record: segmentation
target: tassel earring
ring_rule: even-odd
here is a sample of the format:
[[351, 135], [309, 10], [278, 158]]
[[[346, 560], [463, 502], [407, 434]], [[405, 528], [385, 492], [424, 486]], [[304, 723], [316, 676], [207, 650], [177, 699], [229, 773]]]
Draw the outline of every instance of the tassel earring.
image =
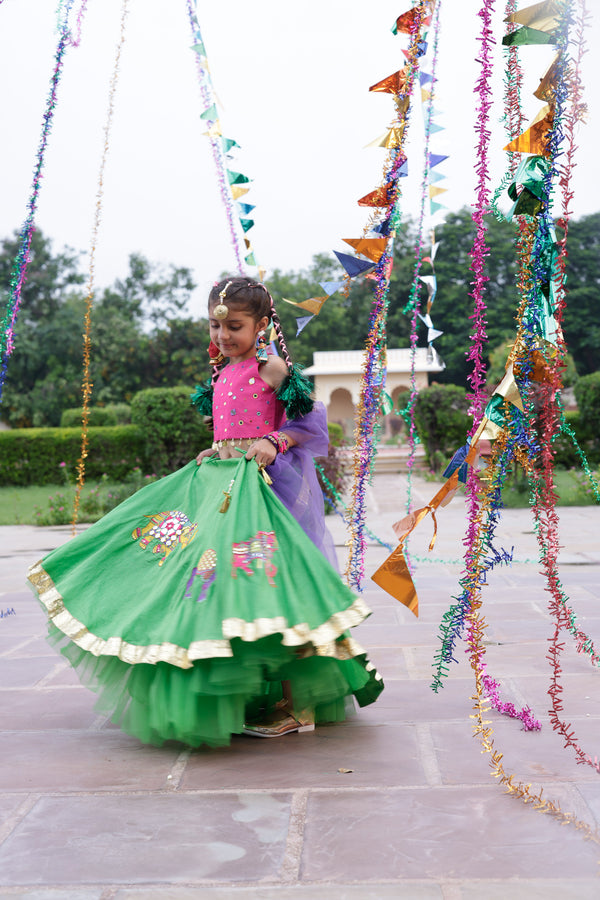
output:
[[265, 331], [261, 330], [258, 334], [256, 338], [256, 359], [258, 363], [265, 362], [268, 360], [267, 345], [267, 341]]

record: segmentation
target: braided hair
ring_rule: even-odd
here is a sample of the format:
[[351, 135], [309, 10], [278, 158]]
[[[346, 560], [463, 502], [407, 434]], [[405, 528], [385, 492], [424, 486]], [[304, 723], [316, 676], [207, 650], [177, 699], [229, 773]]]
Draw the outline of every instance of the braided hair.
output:
[[[209, 311], [226, 300], [228, 305], [234, 305], [249, 313], [257, 321], [265, 317], [271, 319], [280, 345], [282, 354], [288, 370], [288, 374], [277, 391], [277, 397], [285, 407], [288, 418], [294, 418], [308, 414], [314, 405], [311, 396], [312, 384], [292, 362], [283, 334], [280, 320], [271, 295], [264, 284], [245, 276], [231, 276], [223, 279], [213, 286], [209, 294], [208, 305]], [[214, 370], [211, 379], [202, 386], [198, 386], [191, 400], [203, 415], [212, 415], [212, 395], [214, 387], [224, 363], [223, 359], [215, 358], [210, 360]]]

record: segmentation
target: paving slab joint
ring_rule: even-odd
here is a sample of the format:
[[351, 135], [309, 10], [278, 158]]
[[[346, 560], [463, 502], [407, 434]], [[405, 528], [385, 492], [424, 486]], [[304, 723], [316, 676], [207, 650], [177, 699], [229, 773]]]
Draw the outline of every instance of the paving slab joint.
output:
[[280, 874], [281, 881], [285, 884], [293, 884], [298, 883], [304, 842], [304, 834], [309, 790], [299, 790], [294, 792], [291, 803], [288, 831], [283, 861]]

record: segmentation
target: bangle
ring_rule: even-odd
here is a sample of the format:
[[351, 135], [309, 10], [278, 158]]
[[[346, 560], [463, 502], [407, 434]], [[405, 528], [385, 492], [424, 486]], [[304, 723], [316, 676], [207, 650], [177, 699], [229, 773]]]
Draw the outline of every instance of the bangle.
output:
[[274, 435], [275, 434], [268, 434], [263, 437], [275, 448], [276, 452], [279, 452], [279, 445]]
[[289, 448], [289, 443], [285, 434], [281, 432], [272, 432], [269, 434], [264, 436], [275, 448], [278, 453], [286, 453]]

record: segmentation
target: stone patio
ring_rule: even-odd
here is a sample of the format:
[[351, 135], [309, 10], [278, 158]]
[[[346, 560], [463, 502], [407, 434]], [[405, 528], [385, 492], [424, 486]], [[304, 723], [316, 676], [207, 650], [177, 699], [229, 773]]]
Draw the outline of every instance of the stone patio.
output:
[[[94, 700], [44, 640], [44, 616], [23, 582], [27, 566], [69, 537], [69, 529], [0, 528], [0, 737], [0, 897], [25, 896], [39, 900], [176, 900], [241, 898], [319, 900], [327, 893], [339, 900], [537, 900], [596, 900], [600, 895], [600, 844], [584, 840], [583, 833], [505, 795], [490, 776], [489, 761], [470, 731], [474, 680], [462, 644], [443, 690], [435, 694], [430, 688], [440, 618], [457, 592], [465, 521], [465, 502], [459, 497], [438, 515], [438, 541], [430, 561], [420, 563], [415, 576], [421, 611], [419, 620], [368, 580], [364, 595], [374, 614], [354, 632], [384, 677], [387, 686], [379, 701], [346, 723], [272, 741], [237, 736], [229, 749], [195, 752], [173, 743], [160, 749], [140, 745], [94, 712]], [[484, 597], [487, 671], [502, 682], [504, 700], [530, 705], [543, 726], [541, 732], [523, 732], [519, 723], [492, 712], [489, 717], [505, 769], [595, 828], [600, 822], [600, 776], [589, 766], [579, 765], [549, 724], [547, 641], [552, 631], [529, 510], [508, 510], [504, 515], [497, 543], [516, 550], [513, 567], [494, 570]], [[561, 579], [582, 629], [600, 640], [600, 508], [561, 508], [562, 544]], [[585, 750], [594, 757], [600, 742], [599, 674], [566, 637], [563, 658], [564, 714]], [[407, 482], [402, 475], [377, 474], [369, 498], [369, 528], [393, 544], [392, 523], [403, 514]], [[426, 557], [432, 522], [426, 519], [410, 542], [413, 555]], [[342, 564], [346, 534], [340, 518], [329, 517]], [[416, 505], [427, 503], [436, 488], [422, 481], [412, 488]], [[389, 552], [373, 543], [366, 559], [370, 574]]]

